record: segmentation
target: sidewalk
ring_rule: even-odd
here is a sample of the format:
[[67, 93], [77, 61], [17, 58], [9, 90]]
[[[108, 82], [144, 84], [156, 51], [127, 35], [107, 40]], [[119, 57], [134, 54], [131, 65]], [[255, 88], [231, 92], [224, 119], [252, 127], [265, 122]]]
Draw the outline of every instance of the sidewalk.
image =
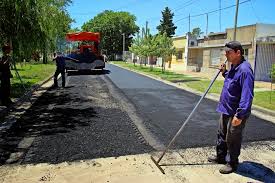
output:
[[[167, 68], [166, 69], [168, 70], [175, 73], [188, 75], [194, 77], [198, 77], [212, 80], [215, 74], [215, 73], [196, 72], [186, 71], [178, 70], [174, 70]], [[255, 86], [255, 90], [264, 91], [271, 91], [271, 82], [257, 81], [254, 82]], [[220, 74], [217, 79], [218, 80], [224, 80], [224, 79], [221, 74]], [[272, 90], [274, 90], [275, 92], [275, 83], [273, 83], [272, 86]]]
[[214, 152], [214, 147], [192, 148], [179, 150], [175, 150], [166, 154], [161, 162], [165, 174], [162, 174], [152, 161], [150, 157], [152, 154], [156, 159], [160, 156], [160, 152], [153, 152], [150, 154], [146, 154], [132, 155], [117, 157], [102, 158], [90, 160], [82, 160], [79, 162], [66, 162], [59, 164], [13, 165], [7, 165], [0, 167], [0, 182], [7, 183], [26, 183], [41, 182], [64, 183], [73, 183], [77, 182], [86, 183], [143, 183], [177, 183], [188, 182], [192, 183], [219, 182], [230, 182], [235, 183], [254, 182], [265, 182], [270, 183], [275, 182], [275, 176], [274, 172], [275, 168], [275, 142], [257, 142], [244, 144], [240, 158], [240, 164], [236, 173], [225, 175], [219, 174], [219, 169], [222, 165], [211, 164], [207, 162], [207, 156]]
[[[257, 106], [253, 104], [252, 107], [252, 114], [258, 117], [272, 122], [275, 123], [275, 111], [258, 106]], [[170, 69], [167, 70], [172, 71], [176, 73], [188, 75], [192, 77], [196, 77], [208, 79], [212, 80], [215, 75], [215, 73], [204, 73], [200, 72], [182, 71], [174, 71]], [[254, 92], [261, 91], [271, 91], [271, 84], [270, 82], [256, 81], [254, 83], [255, 89], [254, 87]], [[200, 92], [198, 92], [190, 88], [186, 85], [184, 83], [182, 84], [181, 84], [180, 88], [184, 88], [182, 89], [201, 95], [203, 94]], [[220, 95], [211, 93], [212, 94], [207, 94], [206, 98], [216, 101], [219, 101], [219, 96]], [[224, 80], [224, 79], [221, 74], [220, 74], [217, 79], [218, 80]], [[174, 85], [175, 87], [179, 87], [179, 86], [170, 82], [163, 81], [166, 82], [167, 84]], [[272, 87], [272, 91], [275, 91], [275, 85], [273, 82]]]

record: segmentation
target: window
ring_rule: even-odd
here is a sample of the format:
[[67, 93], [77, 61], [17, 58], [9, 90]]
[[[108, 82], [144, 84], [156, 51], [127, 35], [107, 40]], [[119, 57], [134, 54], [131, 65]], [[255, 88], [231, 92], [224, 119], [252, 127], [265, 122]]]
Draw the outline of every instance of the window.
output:
[[220, 63], [220, 53], [221, 55], [220, 49], [211, 49], [210, 59], [211, 61], [211, 65], [219, 65]]
[[178, 51], [176, 57], [177, 61], [179, 59], [182, 59], [183, 51]]
[[249, 49], [244, 49], [244, 55], [243, 55], [246, 60], [248, 60], [248, 57]]

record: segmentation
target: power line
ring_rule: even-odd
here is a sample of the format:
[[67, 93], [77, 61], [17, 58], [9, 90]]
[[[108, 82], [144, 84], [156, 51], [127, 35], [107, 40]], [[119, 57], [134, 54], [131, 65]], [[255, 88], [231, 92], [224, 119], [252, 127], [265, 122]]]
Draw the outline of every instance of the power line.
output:
[[[208, 14], [214, 13], [219, 11], [222, 10], [228, 9], [237, 6], [235, 5], [230, 5], [232, 6], [225, 7], [221, 9], [218, 9], [211, 11], [199, 14], [190, 16], [191, 18], [201, 16]], [[175, 23], [185, 19], [187, 19], [190, 17], [188, 16], [185, 17], [177, 20], [176, 19]], [[243, 4], [252, 0], [247, 0], [242, 2], [238, 3], [240, 4]]]
[[185, 2], [184, 5], [181, 6], [174, 10], [174, 12], [178, 11], [182, 9], [195, 3], [196, 3], [196, 1], [198, 2], [200, 0], [188, 0], [190, 1]]
[[250, 2], [250, 3], [252, 10], [258, 22], [261, 22], [259, 17], [258, 17], [252, 2], [252, 0]]

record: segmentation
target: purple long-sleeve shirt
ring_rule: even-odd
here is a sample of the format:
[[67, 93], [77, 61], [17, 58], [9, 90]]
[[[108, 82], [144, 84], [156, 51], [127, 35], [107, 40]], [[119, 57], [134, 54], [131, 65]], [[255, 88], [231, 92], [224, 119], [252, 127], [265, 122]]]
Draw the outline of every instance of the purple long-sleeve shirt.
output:
[[254, 91], [254, 77], [252, 69], [250, 64], [244, 59], [239, 65], [235, 66], [232, 65], [230, 70], [225, 72], [223, 75], [225, 78], [224, 85], [221, 93], [220, 100], [218, 104], [217, 111], [218, 112], [232, 116], [235, 116], [240, 119], [244, 119], [250, 116], [252, 103], [254, 94], [253, 89]]

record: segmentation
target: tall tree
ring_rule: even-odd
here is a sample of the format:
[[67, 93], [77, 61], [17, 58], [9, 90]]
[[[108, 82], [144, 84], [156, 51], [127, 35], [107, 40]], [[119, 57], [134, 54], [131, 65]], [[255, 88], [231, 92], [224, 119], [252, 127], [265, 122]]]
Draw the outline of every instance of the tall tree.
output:
[[168, 7], [164, 7], [166, 8], [162, 11], [162, 20], [160, 20], [160, 24], [157, 28], [160, 34], [162, 34], [167, 33], [165, 34], [169, 37], [172, 37], [175, 33], [175, 31], [177, 27], [175, 25], [174, 27], [173, 19], [174, 13], [172, 13], [170, 9]]
[[173, 40], [164, 33], [165, 34], [158, 34], [154, 36], [150, 35], [140, 38], [139, 35], [134, 39], [134, 42], [130, 48], [130, 52], [131, 51], [135, 54], [141, 57], [153, 56], [162, 57], [163, 62], [162, 63], [163, 72], [165, 68], [165, 61], [166, 57], [171, 55], [175, 53], [175, 48], [173, 45]]
[[162, 72], [166, 71], [165, 70], [165, 65], [166, 59], [167, 57], [173, 55], [171, 54], [175, 54], [176, 50], [174, 46], [173, 47], [173, 42], [172, 38], [168, 37], [165, 32], [164, 34], [158, 34], [156, 39], [158, 47], [158, 50], [156, 56], [162, 57]]
[[203, 33], [199, 27], [195, 28], [193, 28], [193, 31], [192, 29], [191, 35], [197, 38], [201, 36], [200, 35], [204, 34]]
[[13, 49], [13, 55], [16, 59], [16, 60], [20, 61], [24, 58], [28, 59], [34, 51], [40, 50], [46, 53], [48, 52], [46, 50], [52, 49], [56, 44], [57, 39], [65, 34], [69, 27], [70, 22], [72, 21], [69, 16], [65, 9], [65, 8], [72, 0], [38, 0], [23, 0], [25, 1], [17, 0], [2, 0], [0, 3], [0, 43], [7, 42], [11, 42]]
[[122, 35], [124, 32], [125, 36], [125, 50], [127, 51], [132, 42], [132, 37], [138, 32], [139, 28], [135, 23], [136, 19], [136, 17], [127, 12], [116, 12], [107, 10], [99, 14], [92, 19], [85, 23], [82, 27], [83, 30], [86, 31], [96, 32], [100, 32], [101, 36], [101, 48], [105, 50], [108, 54], [110, 56], [112, 56], [117, 53], [122, 53], [123, 49], [123, 37]]

